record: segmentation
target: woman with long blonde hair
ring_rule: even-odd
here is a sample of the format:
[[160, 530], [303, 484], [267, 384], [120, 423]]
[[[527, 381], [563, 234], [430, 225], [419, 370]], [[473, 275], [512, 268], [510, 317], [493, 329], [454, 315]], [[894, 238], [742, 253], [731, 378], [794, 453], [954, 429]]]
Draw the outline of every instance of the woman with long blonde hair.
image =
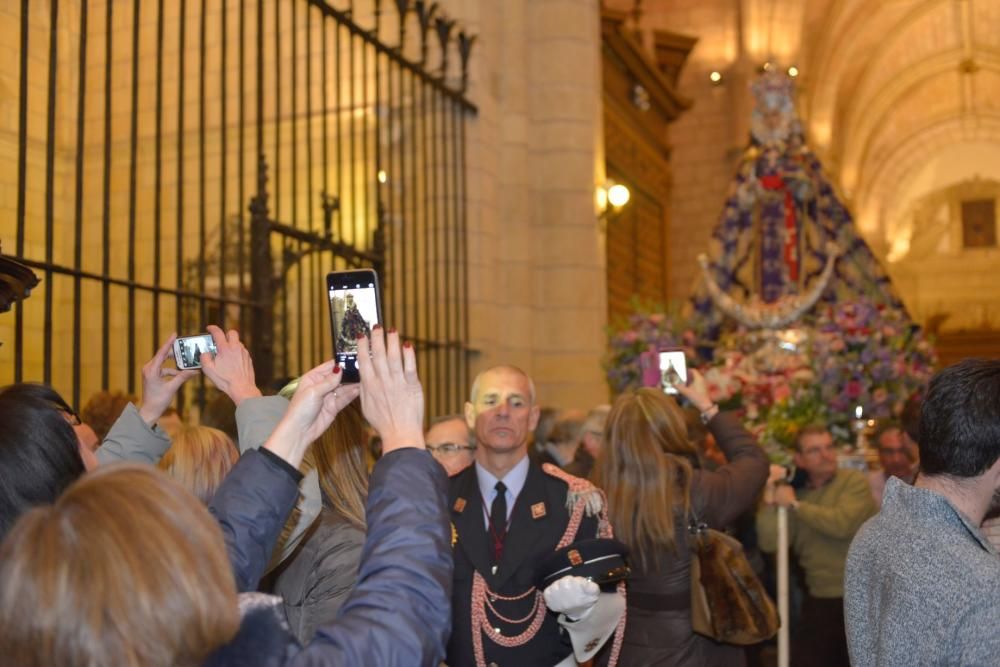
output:
[[694, 372], [691, 386], [678, 386], [679, 392], [695, 406], [729, 461], [713, 472], [700, 468], [697, 446], [688, 440], [683, 412], [674, 399], [657, 389], [645, 388], [625, 393], [614, 403], [606, 425], [603, 446], [591, 477], [607, 493], [609, 513], [616, 537], [631, 548], [633, 572], [628, 584], [628, 620], [619, 665], [743, 665], [742, 647], [720, 644], [694, 633], [691, 624], [689, 523], [695, 519], [714, 528], [723, 528], [753, 505], [767, 478], [768, 464], [765, 454], [735, 416], [723, 412], [709, 399], [702, 379]]

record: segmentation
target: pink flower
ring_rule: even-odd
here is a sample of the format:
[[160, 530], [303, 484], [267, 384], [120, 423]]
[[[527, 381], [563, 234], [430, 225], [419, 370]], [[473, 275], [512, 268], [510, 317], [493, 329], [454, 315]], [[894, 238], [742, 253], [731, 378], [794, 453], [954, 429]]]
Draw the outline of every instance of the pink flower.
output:
[[791, 397], [791, 391], [788, 384], [783, 383], [774, 385], [774, 387], [772, 395], [775, 402], [780, 402], [786, 400]]
[[858, 398], [861, 394], [863, 389], [861, 383], [853, 380], [848, 382], [845, 388], [845, 392], [848, 398], [853, 399]]

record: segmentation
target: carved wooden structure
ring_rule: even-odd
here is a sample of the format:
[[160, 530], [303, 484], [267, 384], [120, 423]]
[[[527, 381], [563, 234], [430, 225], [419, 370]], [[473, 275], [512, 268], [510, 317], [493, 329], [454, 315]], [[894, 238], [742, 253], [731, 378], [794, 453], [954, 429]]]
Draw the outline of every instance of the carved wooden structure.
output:
[[668, 300], [669, 268], [667, 261], [669, 238], [668, 202], [671, 190], [670, 151], [667, 126], [692, 104], [676, 92], [677, 75], [696, 40], [660, 31], [654, 35], [655, 59], [646, 53], [636, 39], [624, 29], [625, 13], [605, 9], [602, 15], [602, 51], [605, 149], [608, 178], [628, 186], [631, 192], [631, 202], [620, 212], [607, 218], [607, 238], [608, 306], [611, 319], [629, 312], [629, 302], [634, 294], [644, 300], [664, 303]]

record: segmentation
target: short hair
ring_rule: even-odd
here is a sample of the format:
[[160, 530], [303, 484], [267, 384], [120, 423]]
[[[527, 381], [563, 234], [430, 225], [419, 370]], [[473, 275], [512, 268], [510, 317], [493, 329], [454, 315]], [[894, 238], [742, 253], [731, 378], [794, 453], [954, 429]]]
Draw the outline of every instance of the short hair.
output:
[[879, 422], [873, 437], [874, 442], [876, 447], [880, 447], [881, 438], [886, 434], [895, 431], [902, 431], [900, 424], [894, 420], [884, 420]]
[[154, 467], [136, 464], [117, 464], [96, 469], [71, 486], [53, 505], [36, 508], [21, 518], [0, 547], [0, 645], [6, 662], [24, 667], [56, 665], [117, 665], [125, 667], [163, 667], [202, 664], [208, 656], [235, 636], [240, 622], [235, 582], [220, 527], [197, 499]]
[[462, 414], [455, 413], [436, 417], [430, 421], [430, 427], [432, 427], [452, 421], [459, 421], [465, 424], [465, 416]]
[[85, 469], [79, 450], [80, 445], [75, 432], [58, 407], [48, 400], [38, 398], [34, 387], [13, 385], [0, 391], [0, 539], [22, 514], [33, 507], [52, 502], [73, 482], [85, 473]]
[[502, 370], [522, 375], [526, 379], [529, 386], [529, 396], [531, 404], [534, 405], [536, 398], [536, 389], [532, 378], [524, 371], [517, 366], [504, 364], [491, 367], [484, 370], [477, 374], [473, 382], [470, 393], [470, 402], [475, 403], [478, 395], [479, 385], [482, 377], [486, 374], [498, 370]]
[[134, 403], [138, 400], [133, 396], [120, 392], [101, 391], [91, 396], [80, 412], [81, 420], [91, 426], [97, 435], [99, 440], [103, 441], [114, 424], [130, 402]]
[[546, 406], [540, 408], [538, 422], [532, 434], [533, 443], [537, 446], [540, 447], [548, 443], [559, 412], [558, 408]]
[[921, 407], [920, 430], [918, 444], [922, 472], [928, 475], [942, 475], [960, 478], [979, 477], [1000, 458], [1000, 360], [966, 359], [937, 373], [931, 380]]
[[205, 426], [184, 426], [175, 435], [170, 447], [159, 462], [158, 467], [206, 504], [211, 500], [217, 489], [239, 458], [239, 454], [236, 447], [228, 435], [221, 430]]
[[827, 425], [822, 423], [813, 423], [802, 427], [796, 434], [794, 442], [795, 451], [802, 452], [802, 440], [806, 437], [812, 435], [830, 434], [830, 431]]
[[584, 424], [584, 431], [596, 431], [603, 432], [605, 428], [607, 420], [611, 410], [611, 406], [607, 404], [601, 404], [591, 409], [587, 414]]
[[554, 423], [549, 437], [549, 441], [555, 444], [570, 443], [578, 443], [581, 439], [583, 435], [586, 418], [586, 413], [580, 410], [570, 409], [572, 410], [564, 410], [559, 413]]

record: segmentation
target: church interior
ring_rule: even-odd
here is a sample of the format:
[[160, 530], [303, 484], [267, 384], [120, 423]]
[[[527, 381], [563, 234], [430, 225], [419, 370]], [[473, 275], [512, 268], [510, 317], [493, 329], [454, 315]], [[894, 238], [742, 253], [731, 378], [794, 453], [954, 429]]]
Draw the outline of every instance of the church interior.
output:
[[[329, 323], [320, 283], [327, 269], [382, 262], [388, 316], [425, 343], [443, 412], [454, 408], [470, 371], [504, 360], [529, 370], [552, 405], [596, 402], [609, 396], [603, 369], [610, 327], [637, 303], [680, 308], [699, 290], [698, 255], [707, 251], [751, 135], [752, 85], [766, 70], [789, 78], [803, 137], [913, 322], [934, 335], [943, 359], [997, 352], [997, 297], [995, 115], [997, 6], [985, 0], [690, 0], [356, 2], [61, 2], [5, 4], [0, 137], [3, 257], [23, 261], [42, 279], [0, 322], [0, 371], [5, 379], [42, 378], [79, 399], [99, 389], [135, 389], [141, 362], [170, 329], [190, 333], [215, 320], [244, 329], [276, 357], [265, 376], [293, 376], [329, 352]], [[267, 195], [271, 220], [314, 235], [271, 238], [272, 287], [251, 284], [251, 203], [260, 192]], [[624, 207], [607, 203], [607, 188], [618, 183], [630, 194]], [[260, 313], [259, 299], [272, 299], [270, 314]], [[329, 246], [309, 251], [310, 238]]]
[[[515, 587], [502, 559], [517, 522], [539, 528], [559, 517], [552, 551], [573, 547], [581, 524], [610, 540], [608, 513], [646, 488], [664, 516], [681, 507], [698, 537], [712, 527], [691, 516], [693, 479], [745, 476], [745, 504], [727, 527], [760, 557], [748, 577], [764, 594], [773, 628], [750, 642], [720, 641], [692, 627], [688, 561], [682, 598], [684, 640], [712, 651], [747, 645], [747, 665], [846, 664], [845, 571], [851, 540], [886, 498], [916, 491], [923, 445], [912, 429], [931, 380], [960, 361], [1000, 359], [1000, 0], [0, 0], [0, 408], [20, 392], [45, 392], [87, 454], [113, 461], [111, 425], [128, 419], [161, 438], [157, 462], [183, 425], [231, 426], [233, 466], [243, 399], [276, 399], [283, 410], [340, 371], [405, 375], [411, 392], [393, 396], [424, 421], [408, 431], [452, 476], [446, 506], [444, 476], [432, 465], [401, 490], [451, 513], [451, 554], [462, 553], [468, 536], [483, 543], [464, 573], [475, 628], [454, 665], [486, 665], [485, 652], [521, 646], [549, 631], [558, 643], [559, 665], [604, 664], [596, 646], [612, 646], [615, 660], [628, 635], [621, 571], [592, 597], [621, 604], [593, 651], [572, 654], [539, 583]], [[283, 458], [304, 505], [313, 489], [313, 513], [294, 528], [307, 528], [341, 488], [354, 489], [346, 512], [360, 552], [370, 483], [399, 443], [379, 435], [361, 399], [343, 431], [328, 437], [355, 440], [349, 467], [332, 454]], [[611, 479], [612, 423], [653, 394], [676, 432], [628, 477], [626, 460]], [[478, 429], [494, 413], [522, 419], [520, 478], [477, 476], [494, 451]], [[975, 549], [1000, 547], [1000, 517], [956, 513]], [[237, 349], [250, 395], [222, 384], [212, 361]], [[371, 387], [339, 384], [319, 401], [332, 417]], [[852, 501], [839, 485], [855, 484], [851, 529], [828, 538], [823, 521]], [[638, 544], [675, 544], [673, 517]], [[819, 533], [820, 594], [808, 541], [810, 511]], [[820, 641], [835, 635], [842, 660], [800, 662], [825, 652]], [[567, 502], [515, 500], [557, 485]], [[459, 434], [434, 445], [431, 434], [449, 420]], [[648, 585], [652, 608], [678, 592]], [[434, 610], [449, 629], [449, 587]], [[626, 659], [622, 664], [743, 664]], [[171, 385], [150, 418], [147, 396]], [[606, 494], [595, 483], [639, 480]], [[520, 622], [490, 606], [512, 602]]]

